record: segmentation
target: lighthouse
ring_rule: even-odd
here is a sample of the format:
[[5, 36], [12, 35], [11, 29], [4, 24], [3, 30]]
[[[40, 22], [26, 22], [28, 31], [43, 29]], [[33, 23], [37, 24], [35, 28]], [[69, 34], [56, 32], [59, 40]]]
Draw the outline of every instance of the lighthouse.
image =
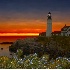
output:
[[51, 36], [52, 30], [52, 22], [51, 13], [50, 12], [48, 13], [47, 24], [46, 34], [46, 38], [48, 36]]

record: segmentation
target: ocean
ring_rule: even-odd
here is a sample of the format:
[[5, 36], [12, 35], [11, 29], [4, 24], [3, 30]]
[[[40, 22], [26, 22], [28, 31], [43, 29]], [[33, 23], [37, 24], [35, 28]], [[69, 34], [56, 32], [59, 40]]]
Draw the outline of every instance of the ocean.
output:
[[[31, 38], [35, 38], [37, 36], [0, 36], [0, 43], [7, 42], [14, 42], [18, 39]], [[0, 56], [5, 56], [12, 57], [12, 55], [10, 55], [11, 53], [9, 50], [9, 46], [11, 46], [11, 44], [0, 44]]]

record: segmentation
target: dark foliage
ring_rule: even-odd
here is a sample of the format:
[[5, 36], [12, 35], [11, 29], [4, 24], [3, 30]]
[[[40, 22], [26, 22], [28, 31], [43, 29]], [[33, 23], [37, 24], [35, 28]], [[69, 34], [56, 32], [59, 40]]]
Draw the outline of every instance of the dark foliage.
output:
[[[38, 57], [41, 57], [43, 54], [49, 54], [49, 56], [51, 60], [52, 58], [56, 59], [57, 57], [70, 57], [70, 37], [66, 37], [64, 36], [62, 37], [62, 36], [52, 36], [52, 37], [38, 37], [35, 39], [35, 42], [36, 44], [33, 43], [33, 42], [29, 43], [28, 42], [26, 44], [23, 43], [23, 44], [19, 44], [19, 41], [16, 42], [14, 45], [11, 46], [9, 50], [13, 52], [16, 52], [17, 49], [22, 47], [22, 50], [23, 50], [23, 55], [21, 57], [23, 57], [25, 54], [26, 56], [30, 54], [34, 54], [34, 53], [37, 53], [38, 54]], [[40, 46], [43, 45], [43, 47]], [[32, 44], [30, 45], [30, 44]], [[35, 44], [33, 45], [33, 44]], [[32, 45], [32, 46], [31, 45]]]
[[9, 51], [12, 52], [16, 53], [17, 51], [17, 47], [9, 46]]

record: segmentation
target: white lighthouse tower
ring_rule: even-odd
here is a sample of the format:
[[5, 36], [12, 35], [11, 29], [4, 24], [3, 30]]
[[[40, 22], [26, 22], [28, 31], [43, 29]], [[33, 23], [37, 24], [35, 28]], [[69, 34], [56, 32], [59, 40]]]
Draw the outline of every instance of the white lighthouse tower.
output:
[[47, 24], [46, 36], [47, 38], [47, 36], [51, 36], [52, 30], [52, 22], [51, 13], [49, 11], [48, 15]]

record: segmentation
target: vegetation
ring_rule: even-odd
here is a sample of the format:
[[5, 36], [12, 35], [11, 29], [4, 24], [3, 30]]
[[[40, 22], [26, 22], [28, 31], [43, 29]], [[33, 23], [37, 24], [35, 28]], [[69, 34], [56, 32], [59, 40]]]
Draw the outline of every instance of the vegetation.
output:
[[[47, 38], [43, 37], [39, 37], [37, 40], [38, 42], [42, 42], [44, 46], [42, 47], [45, 47], [45, 51], [46, 50], [49, 55], [50, 53], [50, 58], [55, 58], [60, 56], [65, 57], [70, 57], [70, 37], [62, 36], [54, 36]], [[54, 54], [55, 54], [55, 55], [54, 56]]]
[[[29, 38], [22, 40], [18, 40], [11, 45], [9, 49], [11, 52], [15, 52], [18, 58], [18, 59], [17, 63], [19, 60], [20, 59], [24, 59], [22, 60], [22, 64], [20, 63], [19, 67], [18, 65], [19, 68], [30, 69], [66, 69], [70, 68], [70, 37], [62, 36], [53, 36], [51, 37], [41, 37], [33, 38]], [[19, 50], [18, 52], [16, 51]]]
[[[31, 54], [27, 56], [26, 55], [23, 59], [17, 58], [16, 60], [13, 56], [13, 58], [9, 58], [5, 56], [0, 57], [0, 69], [70, 69], [70, 59], [68, 58], [63, 57], [59, 57], [55, 59], [51, 59], [49, 62], [49, 55], [43, 55], [43, 56], [39, 58], [36, 53], [35, 54]], [[19, 55], [17, 54], [16, 54], [17, 56]], [[19, 51], [20, 51], [20, 50], [19, 49]]]
[[21, 56], [23, 59], [24, 55], [27, 55], [37, 53], [38, 55], [38, 57], [40, 57], [44, 54], [48, 54], [49, 55], [49, 59], [53, 59], [52, 58], [56, 59], [58, 57], [68, 57], [66, 58], [70, 57], [70, 37], [62, 36], [53, 36], [51, 37], [41, 37], [33, 38], [29, 38], [22, 40], [18, 40], [11, 45], [9, 49], [11, 52], [16, 52], [18, 48], [19, 49], [22, 49], [23, 53], [23, 55]]

